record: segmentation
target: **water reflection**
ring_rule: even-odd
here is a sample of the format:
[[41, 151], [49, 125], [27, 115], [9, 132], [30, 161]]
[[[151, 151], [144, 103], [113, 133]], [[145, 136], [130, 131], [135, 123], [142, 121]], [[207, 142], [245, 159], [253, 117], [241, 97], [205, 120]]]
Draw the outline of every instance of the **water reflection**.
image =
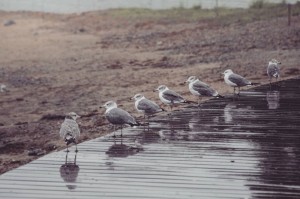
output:
[[267, 93], [266, 97], [268, 105], [268, 109], [278, 109], [280, 105], [279, 103], [280, 99], [280, 91], [267, 91]]
[[75, 158], [71, 161], [68, 160], [68, 154], [70, 153], [66, 153], [65, 162], [60, 168], [60, 175], [62, 179], [63, 179], [66, 184], [66, 186], [69, 190], [73, 190], [76, 189], [76, 180], [80, 169], [76, 162], [77, 154], [76, 152], [74, 157]]
[[114, 139], [114, 144], [111, 146], [109, 148], [106, 152], [106, 154], [110, 157], [118, 157], [125, 158], [129, 156], [134, 155], [140, 152], [141, 151], [143, 151], [143, 147], [142, 146], [138, 141], [139, 140], [135, 140], [135, 143], [132, 145], [127, 145], [123, 143], [123, 138], [120, 138], [120, 142], [118, 145], [118, 140], [116, 139]]
[[160, 134], [157, 130], [151, 129], [146, 129], [146, 130], [142, 132], [142, 133], [138, 135], [140, 143], [145, 144], [156, 143], [165, 138], [163, 134]]
[[224, 119], [225, 123], [232, 123], [233, 121], [234, 108], [235, 109], [236, 109], [236, 105], [234, 104], [230, 104], [230, 103], [226, 105], [224, 109]]

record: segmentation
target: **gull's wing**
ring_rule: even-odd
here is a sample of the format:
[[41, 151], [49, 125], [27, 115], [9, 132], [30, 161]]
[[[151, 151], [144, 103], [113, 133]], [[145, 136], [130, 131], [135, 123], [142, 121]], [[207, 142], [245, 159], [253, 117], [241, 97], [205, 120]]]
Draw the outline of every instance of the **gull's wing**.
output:
[[138, 104], [137, 108], [140, 110], [144, 110], [147, 113], [154, 113], [162, 110], [156, 103], [147, 99], [142, 99]]
[[270, 64], [269, 64], [267, 69], [267, 73], [269, 77], [278, 77], [280, 74], [280, 69], [278, 65], [274, 63]]
[[234, 74], [230, 74], [228, 78], [229, 80], [230, 81], [237, 85], [239, 87], [248, 85], [252, 85], [250, 84], [252, 83], [245, 78], [237, 74], [233, 73]]
[[171, 90], [167, 90], [162, 93], [163, 95], [162, 94], [163, 98], [166, 98], [164, 99], [168, 100], [172, 102], [176, 101], [179, 102], [183, 102], [185, 101], [183, 97], [179, 94]]
[[62, 124], [60, 130], [60, 132], [59, 133], [62, 138], [66, 138], [66, 136], [70, 136], [74, 138], [78, 137], [80, 134], [80, 130], [78, 125], [77, 122], [71, 119], [65, 119], [65, 120]]
[[122, 109], [118, 108], [114, 108], [105, 114], [106, 117], [109, 122], [113, 124], [121, 124], [119, 125], [125, 124], [134, 125], [132, 124], [137, 124], [134, 118], [127, 112]]
[[205, 83], [200, 81], [197, 81], [192, 84], [192, 88], [200, 94], [200, 95], [205, 96], [217, 96], [218, 94], [218, 92], [210, 87]]

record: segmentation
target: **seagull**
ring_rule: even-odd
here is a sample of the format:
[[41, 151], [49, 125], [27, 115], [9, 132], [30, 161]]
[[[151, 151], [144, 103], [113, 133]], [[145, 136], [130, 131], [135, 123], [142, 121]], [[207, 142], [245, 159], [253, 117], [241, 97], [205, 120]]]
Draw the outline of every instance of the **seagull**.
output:
[[238, 87], [238, 96], [240, 92], [240, 87], [255, 85], [259, 84], [257, 83], [253, 83], [248, 80], [245, 78], [239, 75], [234, 73], [231, 69], [226, 69], [223, 74], [224, 76], [224, 80], [226, 84], [232, 87], [234, 87], [234, 95], [235, 93], [235, 88]]
[[193, 103], [190, 101], [185, 100], [182, 96], [174, 91], [169, 89], [168, 87], [164, 85], [159, 85], [157, 89], [153, 90], [159, 92], [159, 97], [161, 101], [165, 104], [170, 106], [172, 112], [172, 107], [176, 104], [189, 103]]
[[195, 76], [190, 76], [185, 83], [189, 83], [188, 87], [189, 87], [190, 92], [194, 95], [199, 97], [198, 100], [198, 106], [200, 103], [201, 97], [224, 97], [217, 93], [218, 92], [205, 83], [201, 81]]
[[6, 85], [2, 84], [0, 84], [0, 92], [8, 92], [10, 90], [8, 90]]
[[280, 70], [279, 65], [282, 63], [274, 59], [270, 60], [272, 61], [269, 61], [267, 69], [267, 73], [269, 78], [270, 83], [270, 85], [273, 77], [276, 78], [276, 82], [277, 80], [280, 76]]
[[[127, 124], [128, 125], [132, 126], [136, 126], [140, 125], [129, 113], [122, 109], [118, 108], [117, 104], [113, 101], [108, 101], [102, 106], [99, 107], [102, 108], [106, 108], [105, 116], [106, 118], [110, 123], [114, 125], [114, 130], [116, 125], [120, 125], [121, 127], [121, 138], [122, 136], [122, 126]], [[115, 134], [115, 130], [114, 133], [114, 137], [116, 137]]]
[[141, 94], [136, 94], [135, 96], [131, 98], [131, 100], [134, 99], [135, 101], [135, 107], [137, 111], [144, 114], [144, 121], [147, 114], [148, 117], [148, 122], [150, 116], [155, 114], [159, 112], [166, 111], [163, 109], [158, 105], [154, 102], [146, 98]]
[[75, 152], [77, 153], [78, 152], [76, 140], [80, 135], [80, 130], [78, 125], [76, 121], [77, 118], [80, 118], [80, 116], [73, 112], [71, 112], [67, 114], [64, 121], [61, 125], [60, 132], [59, 130], [60, 138], [61, 136], [64, 140], [67, 146], [67, 152], [69, 152], [68, 147], [69, 144], [71, 143], [75, 143], [76, 147], [76, 148]]

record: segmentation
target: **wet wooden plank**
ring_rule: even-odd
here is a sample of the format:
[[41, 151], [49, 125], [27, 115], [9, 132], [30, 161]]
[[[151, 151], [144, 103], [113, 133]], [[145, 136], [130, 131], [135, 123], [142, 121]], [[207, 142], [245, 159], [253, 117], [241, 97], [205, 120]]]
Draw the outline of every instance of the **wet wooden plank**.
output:
[[[76, 157], [77, 161], [74, 165], [75, 152], [68, 153], [68, 166], [65, 165], [65, 151], [52, 153], [21, 167], [0, 176], [0, 198], [150, 198], [281, 198], [300, 198], [300, 122], [300, 78], [281, 82], [281, 87], [275, 87], [270, 90], [268, 86], [262, 86], [249, 91], [242, 92], [240, 97], [228, 96], [224, 99], [209, 100], [200, 107], [187, 107], [180, 111], [174, 112], [171, 118], [164, 116], [158, 116], [152, 119], [149, 128], [128, 128], [123, 131], [124, 137], [113, 139], [110, 135], [79, 144], [79, 152]], [[136, 139], [144, 149], [137, 149], [133, 146]]]

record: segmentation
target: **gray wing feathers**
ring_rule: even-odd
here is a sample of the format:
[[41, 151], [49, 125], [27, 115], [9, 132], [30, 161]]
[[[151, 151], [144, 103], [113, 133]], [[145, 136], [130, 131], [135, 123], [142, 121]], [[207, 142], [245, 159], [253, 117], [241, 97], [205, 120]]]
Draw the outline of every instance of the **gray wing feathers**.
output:
[[270, 64], [269, 66], [268, 64], [267, 73], [269, 77], [278, 77], [280, 74], [280, 70], [277, 64]]
[[74, 138], [79, 137], [80, 133], [80, 130], [78, 124], [77, 125], [76, 121], [69, 119], [64, 119], [66, 120], [62, 123], [59, 134], [60, 134], [60, 137], [65, 138], [67, 137], [65, 136], [72, 136]]
[[177, 93], [171, 90], [167, 90], [163, 92], [163, 97], [168, 100], [172, 102], [176, 101], [180, 102], [184, 102], [185, 101], [183, 97]]
[[111, 110], [105, 115], [108, 121], [113, 124], [120, 124], [120, 125], [124, 124], [128, 124], [132, 125], [133, 124], [137, 124], [134, 118], [127, 112], [119, 108], [115, 108]]
[[157, 104], [147, 99], [142, 99], [138, 104], [137, 108], [140, 110], [144, 110], [146, 114], [147, 113], [154, 113], [162, 110]]
[[192, 85], [193, 89], [199, 93], [200, 95], [207, 96], [217, 96], [218, 94], [219, 93], [215, 90], [211, 88], [206, 84], [204, 82], [198, 81], [196, 82]]
[[250, 84], [252, 83], [243, 77], [237, 74], [231, 74], [228, 79], [232, 82], [236, 84], [236, 85], [240, 87], [241, 86], [252, 85]]

